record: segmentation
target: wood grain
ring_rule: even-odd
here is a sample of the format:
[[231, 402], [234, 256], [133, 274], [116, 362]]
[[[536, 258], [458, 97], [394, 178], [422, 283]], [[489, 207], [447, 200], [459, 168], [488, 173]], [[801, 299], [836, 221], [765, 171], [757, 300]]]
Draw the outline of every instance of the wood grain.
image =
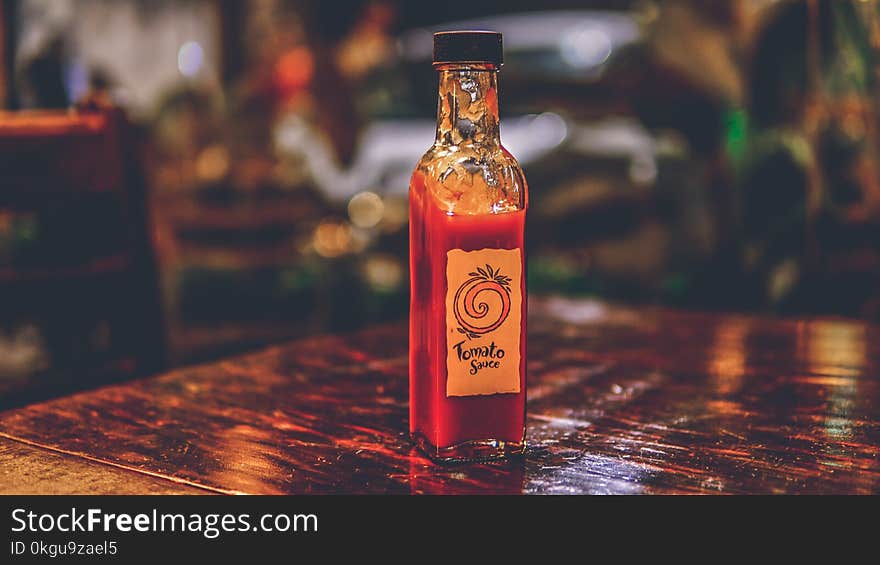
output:
[[206, 490], [162, 478], [117, 468], [106, 464], [37, 447], [0, 437], [0, 495], [27, 494], [209, 494]]
[[853, 321], [825, 319], [777, 320], [761, 317], [611, 306], [600, 302], [544, 298], [530, 301], [528, 454], [522, 462], [439, 467], [418, 454], [407, 439], [407, 336], [404, 325], [384, 326], [348, 336], [315, 337], [227, 361], [178, 370], [159, 377], [93, 391], [0, 414], [0, 432], [37, 444], [230, 493], [880, 493], [880, 327]]

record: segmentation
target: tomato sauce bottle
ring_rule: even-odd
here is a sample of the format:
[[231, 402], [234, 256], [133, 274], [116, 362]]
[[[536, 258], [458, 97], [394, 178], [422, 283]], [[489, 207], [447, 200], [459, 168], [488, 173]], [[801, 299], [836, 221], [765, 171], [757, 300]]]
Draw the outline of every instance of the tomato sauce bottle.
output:
[[410, 315], [410, 433], [415, 443], [433, 459], [444, 461], [482, 460], [523, 454], [524, 447], [526, 384], [526, 292], [524, 234], [528, 187], [518, 162], [500, 143], [497, 75], [502, 62], [502, 38], [500, 33], [479, 31], [440, 32], [434, 35], [434, 67], [439, 73], [439, 96], [436, 140], [414, 169], [409, 193], [411, 302]]

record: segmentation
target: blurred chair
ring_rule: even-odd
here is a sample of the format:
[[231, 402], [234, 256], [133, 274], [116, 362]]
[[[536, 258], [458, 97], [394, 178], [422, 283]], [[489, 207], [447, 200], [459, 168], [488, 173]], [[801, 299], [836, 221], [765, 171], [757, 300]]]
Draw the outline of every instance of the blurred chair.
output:
[[102, 110], [0, 113], [0, 408], [156, 371], [164, 365], [164, 340], [156, 268], [150, 237], [144, 182], [133, 132], [122, 112], [108, 107]]

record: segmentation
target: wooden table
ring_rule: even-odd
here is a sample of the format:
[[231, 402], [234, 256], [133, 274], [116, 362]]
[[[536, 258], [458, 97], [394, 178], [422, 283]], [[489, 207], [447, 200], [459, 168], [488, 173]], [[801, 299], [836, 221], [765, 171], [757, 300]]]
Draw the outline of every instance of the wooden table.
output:
[[404, 325], [383, 326], [348, 336], [315, 337], [244, 356], [0, 413], [0, 492], [375, 493], [880, 493], [880, 326], [832, 319], [777, 320], [759, 317], [611, 306], [600, 302], [534, 298], [530, 308], [528, 453], [524, 460], [510, 464], [436, 466], [418, 454], [407, 441], [407, 333]]

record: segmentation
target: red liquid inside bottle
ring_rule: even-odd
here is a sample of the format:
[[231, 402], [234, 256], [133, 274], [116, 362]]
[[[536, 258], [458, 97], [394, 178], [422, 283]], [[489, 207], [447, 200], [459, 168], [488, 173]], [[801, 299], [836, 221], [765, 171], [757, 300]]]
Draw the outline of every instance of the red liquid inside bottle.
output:
[[527, 185], [517, 162], [499, 143], [496, 62], [435, 63], [441, 73], [437, 139], [415, 170], [410, 187], [410, 264], [411, 288], [410, 337], [410, 433], [417, 444], [433, 458], [443, 460], [478, 460], [520, 454], [524, 447], [526, 376], [526, 295], [524, 235]]

